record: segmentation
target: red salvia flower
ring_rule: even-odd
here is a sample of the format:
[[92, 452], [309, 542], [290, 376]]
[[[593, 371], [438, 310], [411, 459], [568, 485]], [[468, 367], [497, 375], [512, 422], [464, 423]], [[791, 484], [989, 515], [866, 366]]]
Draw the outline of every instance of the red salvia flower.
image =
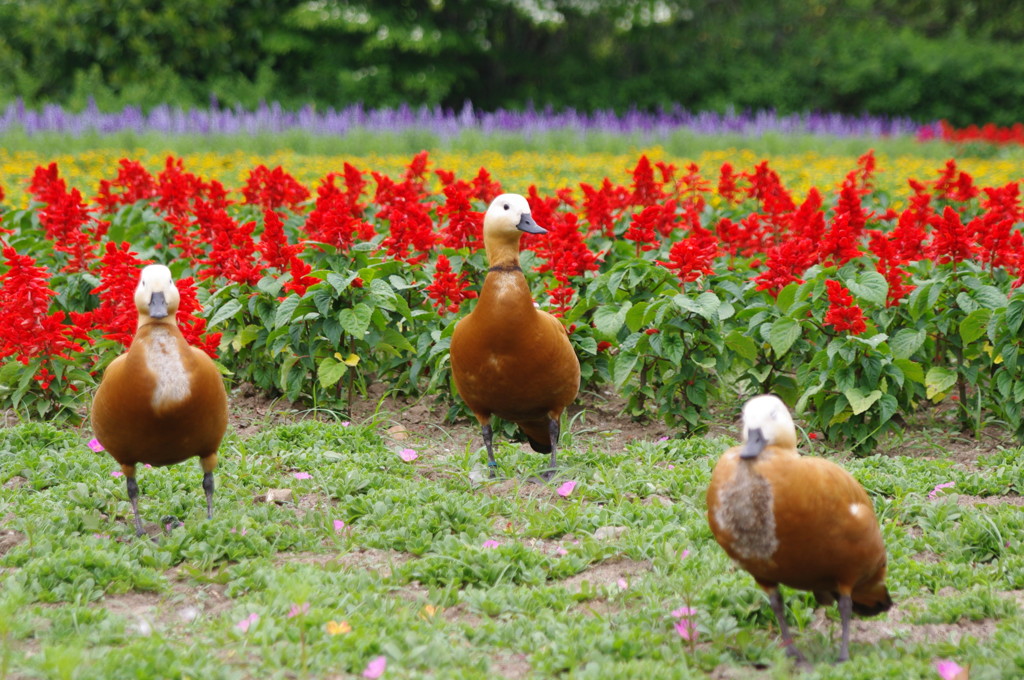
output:
[[50, 365], [54, 357], [71, 359], [70, 353], [84, 351], [80, 341], [88, 339], [84, 331], [75, 324], [66, 324], [64, 311], [49, 312], [50, 303], [55, 294], [48, 286], [48, 273], [45, 267], [38, 266], [32, 257], [20, 254], [13, 247], [5, 246], [2, 251], [7, 270], [0, 276], [0, 358], [12, 357], [26, 365], [33, 359], [42, 357], [42, 362], [34, 377], [43, 389], [48, 389], [54, 376]]
[[633, 171], [631, 205], [638, 206], [653, 206], [664, 199], [665, 195], [660, 184], [656, 182], [651, 164], [646, 155], [642, 155]]
[[322, 181], [317, 190], [318, 195], [315, 206], [302, 227], [310, 240], [329, 244], [344, 252], [350, 248], [356, 238], [362, 241], [367, 241], [373, 238], [376, 233], [371, 225], [360, 218], [364, 207], [358, 204], [358, 200], [365, 185], [361, 173], [352, 166], [346, 164], [346, 191], [342, 192], [335, 184], [336, 174], [329, 174]]
[[202, 350], [213, 359], [217, 358], [219, 345], [222, 333], [206, 333], [206, 320], [194, 315], [201, 310], [196, 294], [194, 277], [184, 277], [176, 281], [175, 285], [179, 292], [180, 298], [179, 308], [176, 318], [179, 327], [185, 339], [189, 344]]
[[129, 347], [136, 331], [138, 314], [134, 303], [134, 295], [139, 279], [141, 267], [151, 260], [140, 260], [137, 253], [131, 250], [128, 242], [123, 242], [119, 245], [113, 242], [107, 242], [100, 263], [99, 273], [100, 284], [90, 292], [100, 297], [100, 304], [92, 313], [91, 322], [93, 326], [103, 329], [103, 337], [121, 343], [124, 347]]
[[743, 201], [743, 191], [739, 188], [737, 180], [741, 177], [734, 173], [733, 167], [730, 163], [726, 162], [721, 165], [719, 179], [717, 189], [717, 193], [728, 202], [732, 204], [737, 204]]
[[312, 267], [293, 254], [289, 259], [289, 271], [291, 275], [291, 279], [282, 287], [288, 291], [294, 292], [300, 296], [304, 295], [310, 286], [320, 282], [317, 278], [307, 275], [312, 271]]
[[549, 303], [551, 306], [551, 313], [555, 316], [561, 318], [572, 308], [572, 304], [576, 291], [563, 276], [558, 276], [556, 279], [558, 285], [554, 287], [548, 287], [547, 291], [549, 295]]
[[483, 213], [472, 210], [471, 201], [473, 188], [461, 179], [445, 186], [443, 191], [447, 202], [436, 209], [439, 219], [448, 218], [440, 227], [441, 242], [444, 247], [455, 249], [469, 248], [474, 250], [479, 248]]
[[36, 201], [46, 204], [52, 203], [67, 193], [67, 187], [65, 182], [59, 175], [59, 170], [56, 162], [51, 162], [47, 167], [37, 166], [30, 181], [29, 192]]
[[52, 193], [48, 205], [38, 212], [40, 224], [44, 227], [47, 238], [53, 241], [55, 250], [66, 253], [70, 256], [64, 271], [85, 271], [94, 257], [95, 246], [93, 239], [100, 237], [105, 230], [106, 224], [97, 222], [88, 211], [85, 203], [78, 189], [62, 194]]
[[633, 242], [636, 244], [636, 253], [638, 257], [641, 251], [656, 250], [659, 246], [657, 234], [668, 235], [677, 225], [676, 205], [674, 201], [669, 201], [662, 205], [651, 205], [646, 207], [638, 214], [632, 214], [630, 225], [622, 237]]
[[950, 206], [945, 206], [942, 216], [934, 216], [929, 220], [933, 228], [932, 241], [928, 249], [928, 255], [938, 263], [955, 263], [971, 259], [977, 249], [972, 242], [971, 232], [962, 222], [960, 214]]
[[766, 261], [767, 270], [755, 277], [756, 290], [767, 290], [774, 298], [787, 285], [794, 282], [801, 283], [805, 282], [799, 277], [811, 266], [817, 262], [817, 244], [808, 238], [798, 237], [793, 237], [776, 246], [768, 247]]
[[704, 276], [710, 276], [714, 274], [713, 264], [718, 255], [717, 239], [705, 229], [701, 229], [692, 235], [673, 244], [669, 251], [669, 262], [657, 262], [675, 272], [681, 283], [693, 282]]
[[246, 204], [255, 204], [265, 209], [276, 210], [280, 208], [287, 208], [293, 212], [298, 210], [300, 204], [309, 199], [311, 193], [291, 175], [278, 166], [271, 170], [261, 164], [251, 170], [242, 189]]
[[836, 215], [831, 222], [820, 243], [818, 260], [825, 264], [838, 267], [861, 255], [859, 244], [858, 233], [854, 224], [855, 218], [849, 213], [841, 213]]
[[264, 212], [264, 227], [258, 247], [267, 268], [275, 268], [282, 271], [288, 266], [290, 259], [302, 250], [301, 246], [289, 244], [284, 229], [283, 221], [278, 213], [268, 208]]
[[446, 311], [452, 313], [458, 313], [462, 300], [471, 299], [477, 297], [476, 291], [468, 290], [468, 284], [463, 276], [454, 273], [447, 255], [442, 254], [437, 257], [432, 283], [425, 287], [426, 296], [432, 300], [439, 313], [443, 315]]
[[486, 204], [490, 204], [491, 201], [503, 192], [501, 184], [493, 179], [490, 174], [485, 168], [481, 167], [471, 183], [473, 188], [473, 196]]
[[858, 335], [867, 329], [861, 308], [854, 305], [852, 296], [849, 292], [840, 282], [832, 280], [826, 280], [826, 287], [830, 303], [830, 307], [823, 321], [823, 325], [831, 326], [838, 332], [848, 331], [854, 335]]
[[255, 227], [255, 222], [251, 221], [240, 224], [229, 215], [223, 208], [198, 201], [196, 207], [197, 226], [204, 239], [211, 243], [211, 249], [208, 257], [199, 262], [207, 267], [199, 271], [198, 276], [203, 279], [222, 277], [234, 282], [254, 285], [261, 279], [261, 272], [256, 255], [257, 249], [252, 237]]
[[551, 272], [559, 281], [568, 282], [570, 278], [584, 275], [588, 271], [596, 271], [599, 267], [597, 255], [588, 247], [579, 228], [576, 214], [560, 212], [549, 215], [547, 224], [542, 225], [549, 231], [545, 239], [540, 240], [536, 249], [537, 254], [546, 261], [535, 268], [539, 272]]
[[608, 178], [604, 178], [599, 189], [595, 189], [589, 184], [581, 183], [580, 188], [583, 194], [583, 207], [586, 220], [589, 225], [588, 234], [600, 233], [613, 238], [615, 225], [630, 202], [630, 193], [628, 189], [620, 185], [613, 185]]
[[104, 213], [112, 213], [121, 205], [130, 205], [142, 200], [149, 200], [157, 195], [157, 184], [155, 179], [139, 162], [122, 158], [119, 162], [118, 177], [113, 181], [101, 179], [98, 193], [94, 200]]

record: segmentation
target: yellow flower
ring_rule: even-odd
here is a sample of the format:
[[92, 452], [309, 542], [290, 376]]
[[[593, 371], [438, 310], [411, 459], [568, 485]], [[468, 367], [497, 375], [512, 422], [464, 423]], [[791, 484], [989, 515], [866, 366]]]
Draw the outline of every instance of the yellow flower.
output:
[[350, 625], [347, 621], [343, 621], [339, 622], [332, 620], [326, 624], [326, 632], [330, 635], [348, 634], [352, 629]]
[[442, 610], [441, 609], [431, 604], [426, 604], [423, 608], [420, 614], [421, 618], [428, 619], [433, 617]]

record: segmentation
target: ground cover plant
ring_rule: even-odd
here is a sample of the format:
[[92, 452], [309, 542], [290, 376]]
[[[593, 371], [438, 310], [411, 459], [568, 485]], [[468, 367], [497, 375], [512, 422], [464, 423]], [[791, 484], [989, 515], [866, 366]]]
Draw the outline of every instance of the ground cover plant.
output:
[[[0, 403], [21, 425], [0, 430], [3, 606], [4, 674], [53, 677], [213, 674], [217, 677], [359, 675], [473, 677], [637, 677], [741, 677], [765, 663], [786, 674], [763, 598], [746, 575], [729, 568], [702, 515], [708, 473], [727, 439], [694, 437], [736, 415], [722, 406], [759, 391], [775, 391], [795, 405], [809, 451], [823, 438], [844, 461], [875, 499], [892, 563], [890, 582], [899, 613], [857, 624], [851, 665], [815, 667], [818, 677], [933, 677], [935, 659], [954, 656], [978, 677], [1011, 677], [1022, 669], [1020, 451], [1011, 447], [981, 457], [866, 455], [908, 435], [907, 423], [932, 422], [957, 437], [998, 436], [1004, 445], [1022, 432], [1018, 331], [1024, 322], [1018, 165], [978, 159], [916, 164], [876, 157], [752, 159], [738, 152], [683, 162], [651, 153], [616, 159], [620, 174], [589, 166], [594, 178], [552, 187], [524, 179], [516, 169], [422, 153], [389, 169], [340, 160], [308, 181], [277, 165], [253, 164], [223, 181], [195, 171], [189, 159], [119, 159], [111, 173], [69, 183], [61, 163], [34, 165], [20, 190], [4, 180]], [[206, 522], [189, 466], [140, 473], [145, 516], [183, 516], [184, 528], [150, 527], [156, 541], [132, 541], [127, 501], [109, 459], [88, 449], [89, 432], [76, 428], [101, 368], [130, 340], [136, 318], [126, 300], [146, 259], [168, 263], [185, 295], [180, 320], [188, 337], [218, 358], [239, 402], [245, 394], [337, 416], [333, 423], [234, 426], [223, 452], [215, 520]], [[548, 237], [528, 237], [522, 260], [538, 301], [563, 317], [583, 366], [585, 398], [558, 478], [543, 486], [526, 481], [545, 462], [508, 442], [498, 454], [509, 480], [486, 483], [473, 429], [444, 432], [463, 412], [450, 390], [446, 348], [454, 320], [471, 307], [485, 264], [479, 245], [479, 211], [502, 189], [525, 193]], [[805, 653], [828, 662], [832, 623], [811, 613], [809, 597], [790, 597]], [[409, 435], [407, 410], [364, 410], [384, 394], [407, 403], [437, 403], [425, 426]], [[654, 424], [660, 435], [632, 440], [615, 434], [635, 419]], [[294, 494], [283, 506], [261, 500], [269, 489], [288, 486]]]

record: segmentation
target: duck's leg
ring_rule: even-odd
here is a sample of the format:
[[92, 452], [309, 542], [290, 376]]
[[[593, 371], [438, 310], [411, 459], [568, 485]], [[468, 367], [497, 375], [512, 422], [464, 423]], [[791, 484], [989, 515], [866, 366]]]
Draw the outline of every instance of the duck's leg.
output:
[[143, 536], [143, 531], [141, 521], [138, 509], [138, 501], [139, 491], [135, 475], [135, 464], [130, 465], [122, 464], [122, 471], [126, 478], [126, 484], [128, 496], [133, 509], [136, 531], [136, 536]]
[[496, 477], [497, 465], [494, 455], [492, 442], [493, 436], [493, 431], [489, 420], [485, 421], [481, 421], [481, 427], [482, 435], [488, 458], [488, 464], [489, 475], [492, 479]]
[[785, 616], [783, 600], [780, 592], [777, 586], [773, 587], [769, 587], [761, 586], [768, 591], [771, 607], [776, 616], [782, 636], [782, 644], [785, 648], [786, 654], [798, 662], [804, 662], [805, 659], [801, 652], [795, 647]]
[[841, 619], [841, 647], [838, 659], [839, 663], [849, 660], [849, 631], [852, 612], [852, 599], [850, 594], [845, 593], [840, 595], [838, 603], [838, 607]]
[[212, 519], [214, 484], [213, 471], [217, 463], [217, 454], [215, 453], [200, 459], [204, 474], [202, 485], [205, 492], [207, 504], [207, 513], [208, 519]]
[[549, 433], [551, 445], [549, 468], [540, 474], [546, 480], [550, 480], [557, 468], [557, 450], [560, 433], [560, 419], [556, 417], [549, 417]]

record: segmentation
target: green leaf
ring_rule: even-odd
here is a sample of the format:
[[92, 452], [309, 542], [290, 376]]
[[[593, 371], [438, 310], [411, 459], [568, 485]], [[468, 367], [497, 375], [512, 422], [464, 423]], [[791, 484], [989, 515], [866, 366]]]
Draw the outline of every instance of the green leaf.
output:
[[274, 318], [274, 327], [279, 328], [288, 323], [291, 319], [293, 313], [299, 304], [300, 300], [299, 296], [292, 294], [284, 300], [279, 303]]
[[892, 363], [902, 371], [906, 379], [919, 384], [923, 384], [925, 380], [924, 370], [919, 363], [906, 359], [895, 359]]
[[616, 355], [612, 369], [612, 376], [614, 384], [620, 388], [628, 381], [632, 374], [640, 355], [632, 354], [621, 354]]
[[857, 415], [866, 411], [882, 396], [881, 390], [876, 389], [866, 392], [863, 388], [857, 387], [853, 387], [842, 392], [849, 402], [853, 415]]
[[724, 339], [727, 346], [743, 358], [752, 362], [756, 360], [758, 352], [757, 345], [752, 338], [736, 329], [734, 329]]
[[242, 309], [242, 305], [237, 299], [231, 299], [216, 310], [212, 317], [208, 320], [207, 328], [211, 330], [226, 320], [231, 318]]
[[334, 357], [327, 357], [320, 362], [317, 368], [317, 376], [320, 384], [324, 389], [329, 388], [338, 382], [348, 370], [346, 363], [337, 361]]
[[645, 300], [632, 306], [626, 314], [624, 318], [624, 322], [631, 332], [637, 332], [643, 328], [644, 324], [644, 317], [648, 307], [648, 304]]
[[931, 400], [936, 401], [946, 393], [954, 386], [957, 380], [957, 372], [946, 367], [934, 366], [928, 370], [925, 377], [926, 397]]
[[681, 310], [696, 314], [708, 320], [713, 320], [716, 313], [721, 303], [718, 297], [713, 293], [709, 291], [705, 291], [695, 298], [690, 298], [685, 295], [681, 294], [675, 296], [674, 301]]
[[631, 302], [625, 302], [622, 307], [616, 308], [609, 305], [600, 307], [595, 311], [594, 318], [595, 331], [606, 340], [614, 340], [625, 324], [625, 319], [627, 314], [632, 306]]
[[998, 309], [1007, 306], [1007, 296], [997, 288], [991, 285], [981, 285], [970, 294], [976, 303], [985, 308], [992, 309]]
[[1008, 303], [1006, 311], [1005, 318], [1007, 330], [1011, 335], [1016, 335], [1024, 322], [1024, 298], [1019, 297], [1015, 297]]
[[344, 309], [339, 312], [338, 316], [338, 320], [344, 330], [352, 337], [357, 340], [362, 340], [368, 330], [373, 312], [373, 309], [364, 303], [359, 303], [349, 309]]
[[924, 345], [926, 337], [925, 329], [914, 329], [904, 328], [895, 333], [889, 343], [894, 359], [908, 359]]
[[801, 336], [802, 330], [800, 323], [793, 319], [788, 317], [784, 317], [776, 320], [772, 325], [769, 335], [769, 342], [778, 357], [784, 356], [796, 341]]
[[258, 337], [262, 327], [251, 324], [240, 329], [231, 342], [231, 347], [237, 352], [239, 351]]
[[988, 308], [980, 308], [969, 313], [961, 322], [959, 326], [960, 335], [963, 341], [964, 345], [970, 344], [985, 334], [987, 325], [992, 315], [992, 310]]
[[880, 307], [885, 305], [888, 292], [888, 284], [883, 275], [876, 271], [864, 271], [857, 278], [847, 281], [847, 287], [854, 296], [864, 301]]

